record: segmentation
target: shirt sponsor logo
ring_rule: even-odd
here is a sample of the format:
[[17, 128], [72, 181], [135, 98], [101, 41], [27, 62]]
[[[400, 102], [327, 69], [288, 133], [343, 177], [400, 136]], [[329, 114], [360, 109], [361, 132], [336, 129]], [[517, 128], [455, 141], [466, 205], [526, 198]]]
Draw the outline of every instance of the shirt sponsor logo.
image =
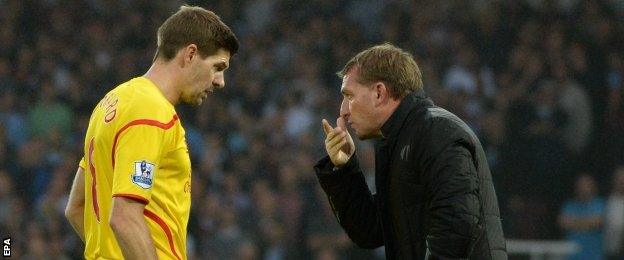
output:
[[135, 170], [132, 176], [132, 182], [144, 189], [148, 189], [152, 187], [153, 181], [153, 177], [155, 166], [154, 164], [144, 160], [135, 162]]

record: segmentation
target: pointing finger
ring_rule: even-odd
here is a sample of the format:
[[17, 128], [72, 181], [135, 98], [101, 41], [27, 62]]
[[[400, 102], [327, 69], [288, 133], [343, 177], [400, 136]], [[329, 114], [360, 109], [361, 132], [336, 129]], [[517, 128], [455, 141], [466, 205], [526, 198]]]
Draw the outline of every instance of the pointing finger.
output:
[[322, 121], [323, 129], [326, 135], [330, 133], [333, 128], [331, 126], [326, 119], [322, 119]]

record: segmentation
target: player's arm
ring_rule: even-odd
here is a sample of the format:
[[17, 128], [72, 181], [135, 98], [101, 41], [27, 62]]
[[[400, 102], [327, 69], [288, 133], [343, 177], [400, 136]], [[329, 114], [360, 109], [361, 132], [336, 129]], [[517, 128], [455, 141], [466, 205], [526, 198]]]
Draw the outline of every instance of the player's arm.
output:
[[150, 232], [143, 215], [145, 204], [135, 200], [124, 197], [113, 197], [112, 211], [110, 219], [110, 225], [114, 233], [125, 259], [139, 259], [146, 260], [157, 259], [156, 251], [151, 237]]
[[77, 233], [83, 242], [85, 241], [84, 232], [84, 215], [85, 193], [85, 187], [84, 170], [82, 167], [78, 167], [71, 189], [67, 205], [65, 209], [65, 215], [71, 225]]

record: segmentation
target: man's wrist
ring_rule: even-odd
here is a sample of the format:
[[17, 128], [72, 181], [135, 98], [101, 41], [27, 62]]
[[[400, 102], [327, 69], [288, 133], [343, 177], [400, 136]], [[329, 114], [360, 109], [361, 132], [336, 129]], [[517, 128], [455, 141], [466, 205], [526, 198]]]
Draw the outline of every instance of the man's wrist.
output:
[[334, 165], [332, 161], [331, 167], [332, 171], [332, 172], [336, 173], [341, 172], [345, 170], [350, 171], [347, 169], [353, 168], [356, 163], [355, 155], [352, 155], [347, 161], [340, 165]]

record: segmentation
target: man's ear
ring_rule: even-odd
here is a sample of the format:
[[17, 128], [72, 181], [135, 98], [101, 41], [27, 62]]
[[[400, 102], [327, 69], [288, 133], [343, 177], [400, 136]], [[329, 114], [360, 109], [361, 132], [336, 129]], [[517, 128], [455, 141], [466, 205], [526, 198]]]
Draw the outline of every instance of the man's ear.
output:
[[382, 82], [377, 82], [375, 85], [375, 103], [376, 105], [380, 105], [384, 104], [388, 102], [389, 94], [387, 86]]
[[191, 63], [193, 60], [198, 58], [199, 57], [198, 48], [196, 44], [188, 44], [183, 50], [183, 60], [185, 64]]

